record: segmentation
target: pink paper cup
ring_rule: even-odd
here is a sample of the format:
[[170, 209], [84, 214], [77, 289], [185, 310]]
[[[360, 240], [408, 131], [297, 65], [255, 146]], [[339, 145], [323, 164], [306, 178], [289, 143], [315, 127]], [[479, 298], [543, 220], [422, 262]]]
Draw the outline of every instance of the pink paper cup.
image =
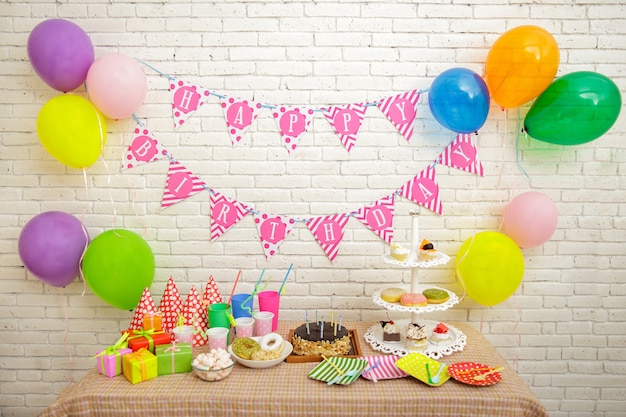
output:
[[267, 334], [272, 332], [272, 322], [274, 316], [272, 312], [265, 312], [261, 311], [263, 312], [258, 312], [254, 313], [254, 326], [255, 336], [263, 336]]
[[272, 312], [274, 315], [272, 322], [272, 331], [276, 331], [278, 322], [279, 308], [280, 299], [279, 295], [277, 291], [263, 291], [258, 293], [259, 309], [262, 312]]
[[240, 317], [235, 320], [236, 322], [235, 332], [237, 337], [253, 337], [254, 326], [255, 320], [250, 317]]
[[217, 349], [221, 348], [225, 350], [227, 345], [227, 338], [229, 333], [229, 329], [220, 327], [216, 327], [212, 328], [209, 328], [207, 332], [208, 336], [208, 345], [210, 350]]
[[193, 343], [193, 326], [181, 326], [179, 327], [175, 327], [173, 330], [175, 342], [180, 343], [186, 343], [184, 342]]

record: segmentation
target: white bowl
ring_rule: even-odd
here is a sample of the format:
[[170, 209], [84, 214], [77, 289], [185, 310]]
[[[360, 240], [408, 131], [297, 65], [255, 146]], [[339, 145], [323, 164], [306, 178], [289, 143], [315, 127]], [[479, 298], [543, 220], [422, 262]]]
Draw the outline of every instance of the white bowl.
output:
[[[284, 340], [283, 350], [280, 357], [276, 359], [270, 360], [247, 360], [240, 357], [235, 354], [232, 349], [232, 344], [228, 347], [228, 351], [235, 360], [246, 367], [253, 368], [257, 369], [268, 368], [275, 366], [284, 361], [291, 353], [293, 349], [293, 345], [286, 340]], [[263, 338], [261, 337], [252, 337], [250, 338], [258, 342]]]

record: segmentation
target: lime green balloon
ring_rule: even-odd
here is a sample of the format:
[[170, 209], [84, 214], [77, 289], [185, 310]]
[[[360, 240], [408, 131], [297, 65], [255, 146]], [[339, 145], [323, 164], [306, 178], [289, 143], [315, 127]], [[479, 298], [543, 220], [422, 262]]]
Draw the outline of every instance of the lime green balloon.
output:
[[586, 143], [598, 138], [607, 132], [615, 122], [620, 112], [622, 103], [620, 91], [614, 82], [605, 76], [594, 72], [581, 71], [568, 74], [557, 79], [540, 95], [531, 107], [524, 120], [524, 127], [530, 137], [549, 143], [563, 145], [576, 145]]
[[485, 306], [492, 306], [509, 298], [517, 289], [521, 283], [524, 273], [524, 259], [518, 244], [502, 232], [479, 232], [464, 242], [459, 251], [456, 258], [456, 269], [457, 277], [469, 296], [479, 303]]
[[144, 288], [149, 287], [153, 280], [155, 269], [154, 255], [149, 245], [138, 234], [122, 229], [113, 229], [98, 235], [89, 245], [85, 253], [82, 264], [82, 270], [85, 280], [93, 292], [104, 301], [120, 309], [131, 310], [136, 307], [142, 295]]

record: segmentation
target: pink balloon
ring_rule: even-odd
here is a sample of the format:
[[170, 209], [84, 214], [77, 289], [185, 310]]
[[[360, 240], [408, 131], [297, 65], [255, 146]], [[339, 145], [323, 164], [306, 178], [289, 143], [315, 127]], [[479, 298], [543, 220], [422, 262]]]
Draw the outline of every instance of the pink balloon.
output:
[[529, 248], [539, 246], [548, 240], [555, 231], [558, 219], [556, 206], [549, 197], [542, 193], [538, 192], [526, 192], [517, 196], [510, 201], [505, 208], [501, 227], [501, 231], [515, 241], [520, 248]]
[[127, 56], [120, 54], [109, 54], [95, 60], [89, 69], [86, 79], [86, 84], [90, 100], [106, 116], [112, 119], [119, 119], [129, 116], [135, 112], [145, 99], [147, 88], [146, 76], [138, 62]]

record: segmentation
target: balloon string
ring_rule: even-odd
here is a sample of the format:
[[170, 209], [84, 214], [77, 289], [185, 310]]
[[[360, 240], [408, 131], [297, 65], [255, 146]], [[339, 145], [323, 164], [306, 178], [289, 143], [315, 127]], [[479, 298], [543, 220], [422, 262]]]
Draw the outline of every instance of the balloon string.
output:
[[519, 147], [519, 143], [521, 128], [521, 117], [519, 107], [518, 108], [518, 119], [516, 133], [515, 149], [516, 151], [516, 163], [520, 169], [527, 179], [529, 179], [529, 175], [521, 164], [519, 156], [520, 156]]
[[517, 348], [515, 356], [513, 362], [513, 368], [517, 370], [517, 363], [520, 355], [521, 343], [519, 335], [516, 331], [521, 321], [521, 310], [517, 302], [516, 298], [516, 294], [514, 292], [513, 297], [514, 303], [517, 313], [517, 321], [513, 327], [512, 332], [515, 339]]
[[503, 108], [502, 110], [504, 115], [504, 134], [502, 140], [502, 149], [500, 165], [500, 170], [498, 179], [497, 188], [500, 188], [504, 167], [504, 156], [506, 148], [506, 140], [505, 140], [508, 129], [508, 115], [507, 110]]
[[[83, 211], [81, 215], [81, 228], [85, 237], [85, 246], [79, 259], [79, 275], [83, 284], [83, 289], [81, 295], [82, 298], [85, 294], [86, 290], [86, 281], [82, 269], [82, 264], [87, 248], [89, 244], [89, 236], [86, 228], [84, 225], [84, 220], [86, 213], [86, 205], [83, 205]], [[88, 185], [86, 173], [86, 169], [83, 167], [83, 177], [86, 193], [86, 197], [88, 197]]]
[[66, 299], [63, 288], [61, 291], [61, 302], [63, 309], [64, 316], [66, 324], [66, 328], [64, 338], [64, 346], [65, 350], [69, 357], [67, 366], [68, 382], [68, 386], [74, 383], [71, 373], [72, 360], [72, 356], [71, 351], [68, 344], [69, 328], [69, 319], [67, 310], [66, 305]]

